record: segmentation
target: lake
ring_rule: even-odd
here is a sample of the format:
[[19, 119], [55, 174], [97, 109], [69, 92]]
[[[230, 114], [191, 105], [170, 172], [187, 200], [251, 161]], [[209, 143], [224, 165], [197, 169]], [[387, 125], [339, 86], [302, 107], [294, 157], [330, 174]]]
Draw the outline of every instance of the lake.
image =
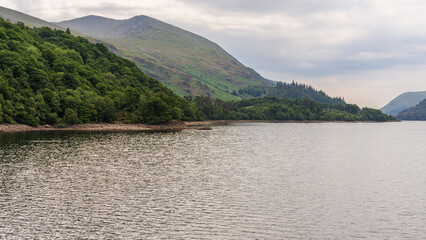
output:
[[59, 132], [0, 134], [0, 239], [77, 239], [296, 239], [426, 239], [426, 122], [393, 123], [242, 123], [231, 126], [217, 126], [211, 131], [186, 130], [178, 133], [127, 133], [123, 132], [99, 133]]

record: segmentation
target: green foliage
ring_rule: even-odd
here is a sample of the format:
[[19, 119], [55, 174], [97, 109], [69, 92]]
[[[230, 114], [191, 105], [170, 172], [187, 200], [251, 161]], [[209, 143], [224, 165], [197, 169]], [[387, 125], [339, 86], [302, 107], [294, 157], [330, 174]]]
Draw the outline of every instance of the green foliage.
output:
[[72, 110], [74, 109], [68, 108], [65, 110], [64, 119], [65, 123], [70, 124], [77, 124], [81, 123], [81, 121], [78, 116], [76, 111]]
[[0, 94], [0, 124], [3, 123], [3, 107], [2, 107], [4, 103], [4, 99], [2, 94]]
[[291, 100], [287, 99], [271, 97], [255, 98], [247, 100], [243, 100], [234, 102], [225, 102], [218, 99], [214, 100], [208, 97], [194, 97], [192, 100], [201, 112], [202, 111], [207, 119], [216, 120], [221, 120], [225, 119], [230, 120], [288, 120], [311, 121], [315, 120], [322, 121], [390, 121], [395, 119], [386, 115], [378, 110], [366, 108], [361, 109], [357, 106], [352, 104], [342, 104], [328, 105], [324, 103], [318, 102], [308, 98]]
[[156, 97], [152, 97], [145, 103], [145, 107], [143, 113], [144, 118], [146, 123], [151, 124], [157, 124], [162, 122], [166, 122], [172, 119], [172, 112], [171, 114], [172, 109], [160, 98]]
[[233, 93], [234, 95], [244, 97], [242, 98], [253, 97], [259, 97], [263, 96], [283, 98], [290, 99], [300, 99], [309, 98], [319, 102], [325, 103], [330, 105], [335, 104], [341, 104], [345, 105], [345, 101], [342, 99], [337, 97], [333, 98], [327, 95], [327, 94], [320, 90], [319, 91], [308, 85], [302, 84], [297, 83], [293, 81], [292, 83], [279, 82], [278, 81], [274, 87], [262, 86], [252, 86], [245, 88], [241, 89], [237, 92]]
[[156, 80], [142, 73], [134, 63], [111, 54], [103, 44], [93, 44], [81, 37], [75, 37], [66, 32], [54, 30], [46, 27], [30, 29], [22, 24], [12, 24], [0, 19], [0, 123], [20, 123], [35, 126], [42, 124], [57, 124], [63, 126], [70, 124], [93, 122], [110, 122], [126, 120], [133, 122], [160, 123], [171, 119], [182, 120], [199, 120], [201, 115], [195, 107], [175, 94]]

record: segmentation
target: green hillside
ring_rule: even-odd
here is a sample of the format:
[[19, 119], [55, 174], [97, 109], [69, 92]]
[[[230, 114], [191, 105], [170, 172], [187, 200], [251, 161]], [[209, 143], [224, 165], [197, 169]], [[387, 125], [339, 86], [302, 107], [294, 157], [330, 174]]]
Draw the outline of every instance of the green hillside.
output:
[[388, 115], [396, 116], [403, 111], [411, 107], [413, 107], [423, 100], [426, 99], [426, 91], [423, 91], [419, 92], [407, 92], [400, 95], [396, 98], [394, 99], [381, 109], [385, 114], [390, 114]]
[[405, 110], [396, 116], [397, 119], [400, 120], [426, 121], [426, 99], [422, 101], [414, 107], [409, 108]]
[[0, 18], [0, 123], [20, 123], [35, 126], [41, 124], [56, 124], [60, 125], [93, 122], [112, 122], [116, 121], [135, 122], [140, 122], [152, 124], [163, 122], [173, 119], [188, 120], [200, 120], [200, 114], [195, 107], [176, 95], [169, 89], [156, 80], [142, 73], [133, 62], [119, 57], [112, 53], [102, 44], [93, 44], [81, 37], [75, 37], [70, 34], [60, 30], [53, 30], [47, 27], [37, 28], [30, 28], [21, 23], [13, 24]]
[[139, 16], [124, 20], [116, 20], [95, 16], [88, 16], [81, 18], [62, 22], [57, 24], [91, 37], [105, 43], [114, 52], [119, 55], [132, 60], [145, 72], [149, 75], [156, 78], [180, 95], [203, 95], [226, 100], [238, 100], [238, 96], [232, 95], [232, 92], [251, 86], [266, 86], [270, 83], [253, 70], [244, 66], [216, 44], [204, 38], [171, 25], [146, 16]]

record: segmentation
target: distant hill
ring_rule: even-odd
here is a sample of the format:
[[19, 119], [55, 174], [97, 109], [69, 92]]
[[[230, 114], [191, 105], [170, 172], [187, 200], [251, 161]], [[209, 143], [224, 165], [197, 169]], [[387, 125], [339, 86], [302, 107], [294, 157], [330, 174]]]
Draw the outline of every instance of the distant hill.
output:
[[0, 5], [0, 17], [1, 17], [5, 20], [10, 20], [12, 23], [21, 22], [25, 23], [27, 26], [32, 27], [41, 27], [45, 26], [50, 28], [52, 29], [65, 30], [65, 28], [61, 26], [51, 23], [35, 17], [7, 8], [1, 7]]
[[419, 104], [414, 107], [409, 108], [405, 110], [396, 116], [397, 119], [400, 120], [411, 120], [422, 121], [426, 121], [426, 99], [422, 101]]
[[57, 24], [86, 35], [103, 42], [114, 52], [119, 55], [132, 60], [145, 72], [149, 75], [156, 78], [180, 95], [204, 95], [225, 100], [235, 100], [240, 98], [230, 93], [249, 86], [265, 86], [270, 85], [267, 80], [251, 69], [243, 65], [218, 45], [202, 37], [174, 26], [146, 16], [138, 16], [125, 20], [117, 20], [96, 16], [88, 16], [80, 18], [61, 22]]
[[396, 116], [403, 111], [411, 107], [412, 107], [416, 106], [419, 102], [425, 99], [426, 99], [426, 91], [422, 91], [420, 92], [407, 92], [400, 95], [396, 98], [394, 99], [381, 109], [384, 113], [389, 115]]

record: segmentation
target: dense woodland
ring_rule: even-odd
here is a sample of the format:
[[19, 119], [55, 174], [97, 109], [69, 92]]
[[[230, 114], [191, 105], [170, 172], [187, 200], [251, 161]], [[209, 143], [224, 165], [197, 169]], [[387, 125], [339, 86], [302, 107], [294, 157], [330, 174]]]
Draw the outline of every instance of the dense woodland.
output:
[[74, 37], [68, 32], [53, 30], [46, 27], [30, 29], [22, 23], [12, 24], [0, 18], [0, 123], [20, 123], [35, 126], [42, 124], [55, 124], [60, 125], [94, 122], [107, 122], [122, 121], [130, 123], [142, 123], [155, 124], [173, 119], [182, 120], [202, 120], [202, 115], [194, 106], [175, 94], [156, 80], [142, 73], [133, 62], [118, 57], [112, 53], [102, 44], [93, 44], [81, 37]]
[[312, 120], [327, 121], [391, 121], [395, 118], [384, 114], [379, 110], [368, 108], [359, 109], [358, 105], [341, 103], [335, 104], [328, 104], [319, 102], [308, 98], [291, 100], [282, 98], [270, 97], [255, 98], [233, 102], [226, 102], [216, 99], [216, 100], [206, 97], [194, 97], [190, 99], [203, 113], [207, 119], [218, 120], [222, 119], [227, 120], [293, 120], [308, 121]]
[[268, 86], [252, 86], [239, 90], [238, 93], [234, 93], [235, 95], [239, 95], [243, 97], [247, 96], [254, 97], [264, 97], [262, 96], [271, 97], [275, 97], [289, 99], [300, 99], [309, 98], [316, 101], [328, 104], [345, 104], [345, 101], [341, 98], [328, 96], [327, 94], [320, 90], [316, 90], [311, 86], [304, 84], [297, 83], [293, 81], [292, 83], [278, 82], [274, 83], [275, 86], [266, 87]]

